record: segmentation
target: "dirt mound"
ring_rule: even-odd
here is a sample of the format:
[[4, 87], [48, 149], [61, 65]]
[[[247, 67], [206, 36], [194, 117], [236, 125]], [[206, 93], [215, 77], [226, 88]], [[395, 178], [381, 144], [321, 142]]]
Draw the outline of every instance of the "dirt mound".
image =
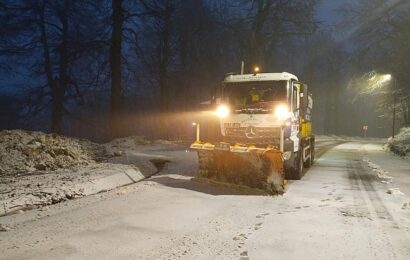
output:
[[53, 134], [47, 134], [40, 132], [34, 132], [19, 130], [5, 130], [0, 132], [0, 173], [26, 172], [54, 170], [82, 165], [88, 165], [103, 158], [106, 152], [103, 146], [84, 140], [75, 139]]

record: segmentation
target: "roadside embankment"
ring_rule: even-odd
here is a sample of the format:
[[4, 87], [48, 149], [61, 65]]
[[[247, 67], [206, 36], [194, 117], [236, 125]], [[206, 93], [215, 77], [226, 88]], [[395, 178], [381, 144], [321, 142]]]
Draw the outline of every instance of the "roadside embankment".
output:
[[[19, 130], [6, 130], [0, 132], [0, 216], [21, 212], [29, 209], [41, 207], [67, 200], [98, 193], [140, 181], [158, 172], [163, 165], [167, 162], [167, 158], [158, 158], [157, 155], [138, 153], [139, 148], [153, 143], [140, 137], [130, 137], [114, 140], [110, 143], [102, 144], [93, 143], [87, 140], [76, 139], [54, 134], [49, 134]], [[168, 145], [161, 142], [156, 141], [162, 145]]]
[[386, 145], [390, 151], [391, 151], [401, 156], [406, 156], [410, 157], [410, 127], [406, 127], [408, 128], [404, 128], [400, 129], [399, 133], [394, 137], [396, 138], [389, 138], [389, 139]]

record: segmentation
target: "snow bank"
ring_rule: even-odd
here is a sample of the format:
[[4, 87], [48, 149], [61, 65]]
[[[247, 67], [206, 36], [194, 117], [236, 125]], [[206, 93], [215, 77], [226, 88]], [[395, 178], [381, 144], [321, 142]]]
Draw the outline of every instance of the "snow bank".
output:
[[390, 137], [386, 145], [388, 149], [401, 156], [410, 156], [410, 127], [406, 128], [402, 128], [399, 133], [399, 134], [396, 135], [394, 139]]
[[91, 164], [99, 160], [105, 156], [106, 151], [103, 146], [84, 140], [66, 137], [54, 134], [47, 134], [40, 132], [35, 132], [19, 130], [6, 130], [0, 132], [0, 173], [27, 172], [53, 170], [69, 168], [74, 166], [87, 165]]
[[378, 175], [377, 176], [381, 182], [386, 184], [392, 182], [392, 177], [388, 175], [388, 171], [386, 171], [383, 169], [378, 165], [372, 162], [371, 160], [367, 158], [363, 158], [363, 161], [367, 163], [369, 168], [374, 172]]
[[98, 144], [85, 140], [67, 137], [59, 135], [19, 130], [6, 130], [0, 132], [0, 216], [57, 203], [63, 201], [89, 195], [104, 190], [108, 190], [140, 180], [159, 172], [168, 160], [157, 158], [158, 155], [140, 152], [144, 146], [151, 143], [159, 147], [164, 147], [152, 141], [148, 141], [141, 137], [133, 136], [114, 140], [106, 144]]
[[382, 142], [386, 140], [385, 138], [367, 137], [366, 138], [357, 136], [353, 136], [337, 135], [315, 135], [315, 139], [318, 141], [371, 141]]

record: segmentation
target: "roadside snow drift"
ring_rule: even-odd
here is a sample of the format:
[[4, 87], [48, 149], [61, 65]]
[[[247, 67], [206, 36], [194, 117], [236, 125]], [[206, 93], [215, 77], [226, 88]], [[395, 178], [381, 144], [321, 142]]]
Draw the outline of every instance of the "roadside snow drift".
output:
[[19, 130], [0, 131], [0, 216], [28, 209], [39, 207], [104, 191], [139, 181], [158, 172], [158, 165], [168, 162], [164, 159], [159, 159], [150, 154], [144, 154], [139, 152], [143, 147], [147, 147], [150, 142], [141, 137], [129, 137], [115, 140], [106, 144], [99, 144], [84, 140], [53, 134], [49, 134]]
[[53, 134], [46, 134], [39, 132], [33, 132], [18, 130], [6, 130], [0, 132], [0, 173], [23, 172], [33, 172], [37, 170], [54, 170], [78, 166], [83, 166], [91, 164], [105, 156], [105, 149], [100, 145], [84, 140], [75, 139]]
[[389, 138], [387, 145], [388, 148], [395, 153], [401, 156], [410, 156], [410, 127], [406, 128], [402, 128], [399, 133], [399, 134], [396, 135], [394, 139], [393, 138]]

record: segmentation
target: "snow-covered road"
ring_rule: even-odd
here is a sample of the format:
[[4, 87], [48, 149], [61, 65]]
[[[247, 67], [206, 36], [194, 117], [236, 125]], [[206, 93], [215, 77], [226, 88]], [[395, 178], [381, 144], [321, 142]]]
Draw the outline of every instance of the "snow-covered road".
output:
[[[164, 171], [148, 180], [112, 191], [54, 205], [45, 211], [37, 210], [1, 218], [0, 222], [12, 227], [8, 232], [0, 232], [1, 259], [410, 259], [410, 207], [405, 207], [410, 200], [410, 163], [383, 151], [380, 144], [360, 141], [348, 142], [322, 141], [317, 144], [318, 156], [315, 165], [307, 172], [302, 180], [290, 182], [287, 192], [282, 196], [261, 196], [245, 194], [224, 187], [210, 186], [190, 181], [196, 170], [196, 154], [182, 149], [147, 149], [146, 153], [165, 154], [172, 161]], [[389, 176], [389, 181], [380, 177], [380, 172]], [[390, 189], [397, 191], [392, 194], [386, 193]]]

